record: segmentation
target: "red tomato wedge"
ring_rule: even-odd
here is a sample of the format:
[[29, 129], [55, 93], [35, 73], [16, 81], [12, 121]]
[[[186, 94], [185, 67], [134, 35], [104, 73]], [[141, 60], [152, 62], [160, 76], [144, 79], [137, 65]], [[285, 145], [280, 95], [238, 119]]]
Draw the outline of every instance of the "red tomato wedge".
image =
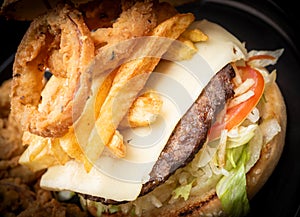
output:
[[225, 116], [224, 121], [223, 123], [216, 122], [211, 128], [209, 136], [210, 140], [217, 138], [220, 134], [222, 129], [230, 130], [234, 127], [237, 126], [242, 123], [249, 114], [254, 108], [257, 104], [262, 96], [264, 89], [265, 84], [264, 83], [264, 79], [260, 72], [254, 69], [249, 66], [245, 66], [241, 67], [238, 67], [239, 70], [241, 75], [242, 81], [244, 81], [249, 78], [254, 80], [254, 84], [248, 89], [254, 91], [254, 95], [245, 101], [233, 107], [229, 108], [226, 112]]

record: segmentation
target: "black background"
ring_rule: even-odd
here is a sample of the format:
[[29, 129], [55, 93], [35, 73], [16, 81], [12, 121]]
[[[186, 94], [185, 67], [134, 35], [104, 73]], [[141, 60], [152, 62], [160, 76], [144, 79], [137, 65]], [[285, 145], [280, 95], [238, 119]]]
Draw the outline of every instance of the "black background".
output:
[[[261, 190], [251, 201], [251, 211], [248, 216], [277, 217], [293, 217], [300, 216], [300, 162], [299, 158], [300, 154], [300, 114], [300, 57], [299, 53], [300, 43], [300, 36], [298, 32], [300, 25], [298, 21], [300, 15], [294, 1], [290, 0], [281, 1], [253, 0], [234, 1], [218, 0], [208, 0], [186, 5], [177, 8], [181, 11], [190, 11], [195, 13], [198, 19], [205, 18], [220, 24], [237, 36], [240, 40], [245, 41], [247, 49], [273, 49], [284, 48], [285, 50], [283, 55], [276, 66], [277, 70], [277, 80], [286, 101], [288, 118], [286, 141], [282, 156], [274, 172]], [[0, 81], [7, 79], [11, 74], [11, 65], [14, 54], [30, 22], [25, 22], [10, 20], [0, 16]]]

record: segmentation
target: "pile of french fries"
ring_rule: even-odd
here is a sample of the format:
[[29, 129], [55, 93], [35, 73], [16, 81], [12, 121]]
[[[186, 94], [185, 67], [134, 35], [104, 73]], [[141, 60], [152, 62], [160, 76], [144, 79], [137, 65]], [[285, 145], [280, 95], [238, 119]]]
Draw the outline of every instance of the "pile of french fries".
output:
[[[93, 166], [93, 164], [99, 157], [106, 146], [115, 156], [121, 158], [126, 156], [126, 143], [117, 128], [148, 126], [154, 122], [159, 114], [162, 105], [162, 101], [158, 93], [154, 91], [149, 91], [139, 95], [151, 73], [172, 44], [172, 40], [178, 40], [186, 44], [189, 49], [179, 51], [176, 55], [181, 59], [186, 59], [191, 57], [198, 50], [193, 43], [207, 40], [207, 36], [199, 30], [187, 30], [189, 26], [194, 20], [194, 16], [189, 13], [185, 14], [178, 14], [163, 22], [156, 27], [151, 34], [152, 38], [140, 48], [143, 52], [143, 57], [134, 59], [124, 63], [111, 72], [102, 74], [98, 76], [98, 81], [94, 81], [92, 89], [93, 93], [86, 103], [84, 111], [78, 119], [64, 136], [59, 138], [46, 138], [35, 135], [28, 132], [24, 132], [23, 137], [23, 144], [28, 146], [19, 161], [21, 164], [26, 165], [34, 171], [44, 169], [54, 165], [63, 165], [70, 160], [74, 159], [84, 165], [86, 171], [89, 172]], [[164, 38], [173, 39], [165, 41], [160, 39]], [[154, 52], [156, 56], [151, 56]]]

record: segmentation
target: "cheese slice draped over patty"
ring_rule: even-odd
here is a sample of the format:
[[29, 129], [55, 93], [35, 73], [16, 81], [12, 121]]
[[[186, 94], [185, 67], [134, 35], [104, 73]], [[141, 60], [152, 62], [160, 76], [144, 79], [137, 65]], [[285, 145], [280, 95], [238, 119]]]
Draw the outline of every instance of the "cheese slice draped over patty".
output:
[[156, 121], [148, 127], [130, 128], [120, 131], [123, 136], [127, 146], [127, 153], [125, 158], [120, 159], [113, 157], [105, 150], [88, 174], [82, 164], [72, 160], [63, 165], [53, 166], [48, 169], [46, 173], [42, 176], [40, 184], [42, 188], [56, 191], [67, 190], [118, 201], [131, 201], [137, 198], [140, 193], [143, 184], [149, 180], [149, 174], [176, 125], [182, 117], [198, 97], [203, 89], [214, 75], [223, 67], [227, 64], [241, 59], [245, 59], [247, 52], [243, 44], [229, 32], [219, 25], [205, 20], [194, 22], [190, 27], [191, 29], [198, 28], [206, 34], [210, 38], [205, 42], [196, 43], [199, 52], [190, 59], [182, 61], [172, 61], [172, 59], [166, 59], [162, 60], [151, 75], [144, 89], [145, 90], [155, 90], [161, 97], [163, 101], [163, 105], [160, 113]]

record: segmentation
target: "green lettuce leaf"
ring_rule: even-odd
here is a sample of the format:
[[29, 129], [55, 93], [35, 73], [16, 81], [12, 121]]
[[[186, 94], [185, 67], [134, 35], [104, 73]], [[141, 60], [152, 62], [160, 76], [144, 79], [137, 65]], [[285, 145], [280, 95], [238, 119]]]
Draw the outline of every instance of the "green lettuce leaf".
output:
[[178, 187], [174, 190], [173, 191], [174, 199], [176, 199], [180, 197], [183, 197], [185, 201], [187, 200], [190, 194], [191, 188], [192, 190], [192, 185], [194, 181], [192, 181], [192, 182], [186, 185], [183, 185]]
[[[249, 202], [247, 197], [246, 186], [246, 177], [245, 166], [247, 161], [249, 157], [247, 146], [244, 146], [241, 154], [239, 159], [238, 159], [236, 167], [230, 170], [228, 176], [224, 176], [219, 182], [216, 187], [216, 191], [218, 196], [221, 201], [222, 207], [227, 214], [232, 217], [236, 217], [245, 216], [249, 211]], [[239, 154], [239, 151], [235, 152]]]

